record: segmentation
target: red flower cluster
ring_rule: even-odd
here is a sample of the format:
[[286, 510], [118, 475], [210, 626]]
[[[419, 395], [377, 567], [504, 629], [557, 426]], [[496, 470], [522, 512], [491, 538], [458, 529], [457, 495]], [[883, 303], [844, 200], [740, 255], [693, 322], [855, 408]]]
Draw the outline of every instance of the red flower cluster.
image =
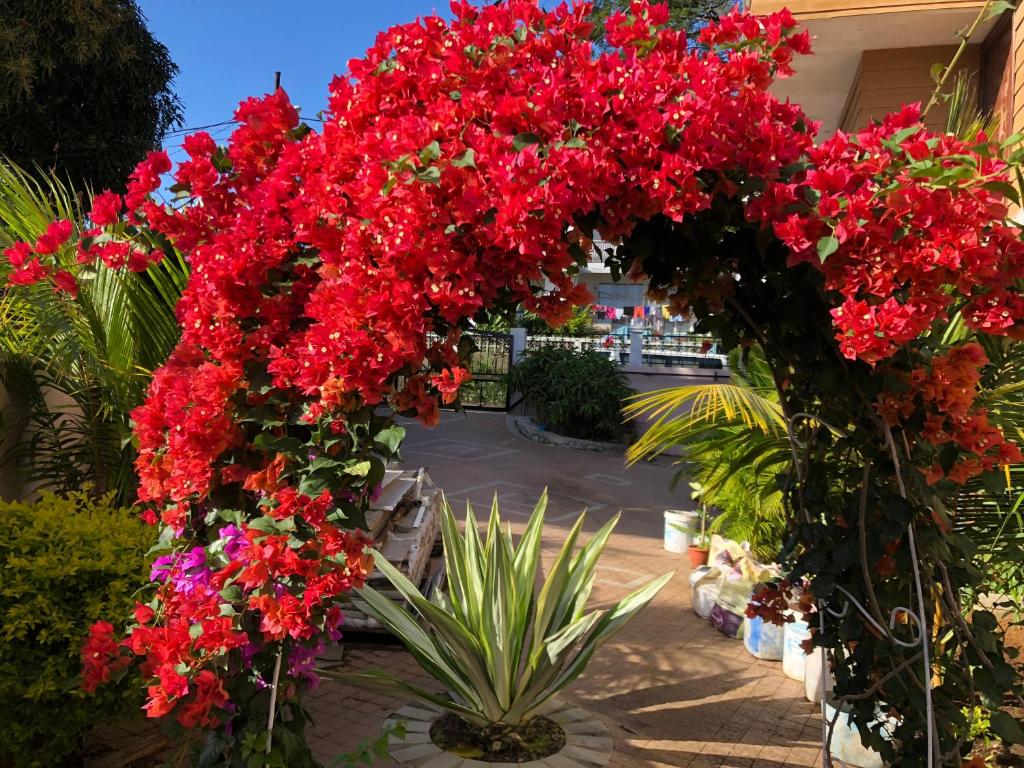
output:
[[920, 434], [921, 440], [937, 448], [951, 443], [958, 448], [958, 459], [946, 472], [936, 461], [925, 471], [930, 483], [946, 477], [960, 485], [974, 476], [997, 466], [1018, 463], [1024, 460], [1017, 446], [1005, 438], [1001, 431], [990, 424], [986, 412], [975, 405], [982, 369], [989, 361], [978, 343], [967, 343], [932, 358], [929, 366], [913, 370], [905, 379], [906, 388], [899, 393], [885, 392], [879, 400], [879, 410], [890, 426], [901, 425], [914, 414], [922, 410], [925, 414], [925, 425]]
[[124, 654], [116, 638], [113, 625], [106, 621], [97, 621], [90, 628], [89, 635], [82, 647], [81, 654], [83, 673], [82, 689], [87, 692], [95, 691], [100, 685], [108, 683], [116, 672], [127, 667], [130, 663], [130, 658]]
[[773, 190], [773, 204], [811, 202], [807, 209], [783, 215], [775, 207], [775, 232], [790, 246], [792, 263], [807, 261], [819, 266], [825, 273], [827, 287], [845, 298], [834, 314], [840, 348], [847, 357], [873, 363], [892, 356], [903, 345], [920, 336], [958, 300], [967, 324], [983, 333], [1024, 338], [1024, 299], [1013, 285], [1024, 276], [1024, 246], [1018, 228], [1008, 222], [1005, 192], [1010, 170], [983, 136], [973, 146], [950, 135], [932, 135], [921, 125], [918, 105], [913, 105], [852, 137], [840, 132], [808, 153], [811, 167], [798, 181]]

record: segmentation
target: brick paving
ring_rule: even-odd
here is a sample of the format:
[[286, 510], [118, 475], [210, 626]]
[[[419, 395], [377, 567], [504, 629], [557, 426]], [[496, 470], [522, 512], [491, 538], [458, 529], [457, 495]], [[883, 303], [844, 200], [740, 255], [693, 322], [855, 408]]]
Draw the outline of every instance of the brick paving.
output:
[[[820, 765], [821, 724], [816, 708], [803, 697], [803, 685], [784, 676], [779, 663], [754, 660], [739, 642], [721, 635], [691, 611], [686, 557], [662, 550], [663, 510], [689, 507], [686, 485], [671, 491], [672, 466], [647, 464], [624, 469], [622, 455], [589, 453], [532, 443], [506, 429], [503, 414], [472, 413], [465, 416], [445, 413], [441, 426], [430, 430], [412, 424], [403, 451], [408, 466], [424, 466], [458, 512], [468, 497], [483, 517], [496, 490], [504, 516], [516, 527], [524, 521], [542, 489], [548, 486], [550, 498], [544, 547], [545, 565], [553, 559], [567, 528], [585, 506], [589, 509], [585, 531], [593, 532], [620, 509], [623, 515], [600, 564], [592, 600], [597, 606], [618, 599], [649, 578], [673, 569], [677, 574], [651, 605], [595, 655], [583, 677], [562, 696], [596, 714], [606, 723], [616, 742], [611, 768], [776, 768]], [[402, 701], [326, 681], [308, 702], [316, 720], [312, 741], [318, 758], [327, 761], [377, 734], [383, 721]], [[430, 686], [410, 656], [401, 649], [346, 648], [344, 669], [379, 668]], [[391, 760], [378, 760], [375, 766], [394, 765]]]
[[[424, 466], [458, 511], [469, 498], [483, 517], [497, 491], [503, 515], [516, 528], [524, 523], [542, 489], [548, 486], [550, 497], [543, 550], [545, 566], [553, 559], [568, 527], [584, 507], [590, 509], [584, 531], [592, 533], [620, 509], [623, 516], [600, 561], [592, 602], [607, 605], [656, 575], [672, 570], [676, 574], [651, 605], [594, 656], [585, 674], [562, 695], [565, 699], [596, 714], [607, 724], [616, 744], [609, 768], [779, 768], [820, 765], [820, 716], [803, 695], [803, 685], [783, 676], [780, 663], [759, 661], [748, 654], [740, 641], [725, 638], [692, 612], [687, 578], [690, 570], [685, 557], [662, 550], [663, 510], [690, 507], [685, 482], [676, 492], [669, 489], [674, 470], [667, 464], [646, 464], [624, 469], [622, 455], [584, 452], [533, 443], [506, 428], [504, 414], [471, 413], [465, 416], [445, 413], [440, 426], [428, 430], [412, 423], [403, 450], [408, 467]], [[316, 721], [310, 738], [316, 756], [327, 765], [378, 735], [385, 719], [405, 701], [327, 680], [305, 700]], [[345, 646], [342, 670], [383, 669], [425, 686], [431, 686], [410, 655], [399, 647], [357, 647]], [[146, 751], [146, 742], [161, 744], [150, 722], [109, 729], [100, 741], [123, 756]], [[108, 753], [105, 758], [87, 761], [88, 768], [118, 768], [129, 764]], [[391, 759], [379, 759], [374, 766], [395, 766]]]

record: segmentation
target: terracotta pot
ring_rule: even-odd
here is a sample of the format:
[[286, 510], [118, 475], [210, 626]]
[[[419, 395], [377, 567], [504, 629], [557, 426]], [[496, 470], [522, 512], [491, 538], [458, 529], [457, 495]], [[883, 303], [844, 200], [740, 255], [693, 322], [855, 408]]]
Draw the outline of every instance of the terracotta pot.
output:
[[695, 569], [707, 563], [709, 554], [709, 548], [694, 545], [690, 545], [688, 549], [688, 555], [691, 567], [691, 569]]

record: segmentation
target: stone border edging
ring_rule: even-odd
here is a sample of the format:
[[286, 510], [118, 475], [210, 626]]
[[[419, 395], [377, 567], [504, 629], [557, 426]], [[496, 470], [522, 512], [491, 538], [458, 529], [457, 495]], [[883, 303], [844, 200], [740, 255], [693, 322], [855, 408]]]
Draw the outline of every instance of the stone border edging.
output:
[[624, 453], [627, 447], [625, 444], [608, 442], [594, 441], [563, 436], [542, 429], [527, 416], [516, 416], [509, 414], [505, 420], [513, 431], [534, 442], [579, 450], [595, 452], [613, 452]]
[[558, 699], [551, 699], [542, 706], [540, 712], [563, 727], [567, 742], [559, 752], [541, 759], [519, 763], [495, 763], [466, 758], [440, 749], [430, 740], [429, 731], [431, 725], [443, 712], [440, 708], [421, 702], [403, 707], [387, 719], [384, 726], [393, 726], [401, 721], [405, 722], [406, 733], [404, 738], [389, 737], [390, 756], [401, 765], [410, 768], [537, 768], [604, 768], [609, 762], [613, 749], [613, 740], [605, 725], [588, 712]]

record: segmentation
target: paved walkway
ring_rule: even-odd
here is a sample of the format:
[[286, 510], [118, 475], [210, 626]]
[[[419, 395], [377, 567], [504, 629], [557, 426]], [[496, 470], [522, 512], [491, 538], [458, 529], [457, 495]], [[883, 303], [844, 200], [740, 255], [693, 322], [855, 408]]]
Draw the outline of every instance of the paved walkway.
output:
[[[515, 525], [524, 522], [542, 489], [548, 486], [550, 495], [544, 551], [546, 565], [555, 556], [564, 532], [584, 506], [590, 510], [585, 530], [592, 533], [620, 509], [623, 516], [600, 564], [592, 601], [597, 604], [612, 602], [652, 577], [673, 569], [677, 574], [650, 606], [596, 654], [583, 677], [563, 696], [602, 717], [615, 737], [614, 768], [748, 767], [771, 768], [820, 765], [820, 720], [815, 707], [803, 699], [803, 685], [784, 677], [779, 663], [757, 661], [736, 641], [723, 637], [691, 611], [686, 556], [668, 554], [662, 549], [663, 509], [689, 506], [685, 487], [671, 492], [672, 467], [650, 463], [624, 470], [622, 455], [587, 453], [533, 443], [505, 428], [504, 414], [472, 413], [468, 415], [445, 414], [439, 427], [429, 430], [411, 423], [403, 452], [409, 467], [425, 466], [457, 510], [469, 498], [484, 516], [496, 490], [504, 516]], [[397, 700], [326, 681], [307, 701], [316, 721], [313, 742], [318, 757], [326, 762], [376, 736], [384, 719], [402, 704]], [[411, 657], [401, 649], [347, 648], [344, 668], [382, 668], [425, 682]], [[394, 765], [389, 759], [375, 765]]]

